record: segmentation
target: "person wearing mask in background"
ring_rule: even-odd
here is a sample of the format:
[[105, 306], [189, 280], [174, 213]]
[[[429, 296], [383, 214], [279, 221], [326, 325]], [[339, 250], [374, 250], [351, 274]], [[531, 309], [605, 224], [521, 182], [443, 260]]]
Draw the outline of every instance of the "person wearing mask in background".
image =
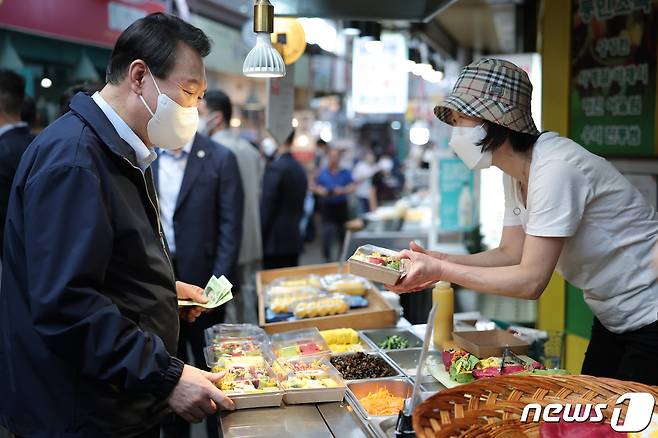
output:
[[341, 246], [345, 232], [345, 222], [349, 219], [348, 202], [348, 195], [355, 191], [355, 186], [351, 172], [347, 169], [340, 169], [341, 151], [335, 148], [329, 148], [327, 158], [327, 167], [321, 170], [312, 187], [312, 191], [319, 197], [322, 226], [322, 245], [323, 255], [326, 262], [332, 261], [332, 248], [336, 242]]
[[[175, 275], [177, 280], [193, 284], [206, 284], [212, 275], [219, 277], [223, 274], [234, 284], [241, 234], [244, 196], [236, 158], [231, 151], [202, 134], [197, 133], [193, 141], [176, 150], [159, 149], [159, 157], [152, 165], [158, 195], [161, 221], [170, 252]], [[195, 366], [204, 367], [205, 329], [224, 321], [225, 305], [204, 313], [193, 323], [181, 321], [178, 343], [178, 357], [185, 362], [189, 360], [187, 350], [189, 343]], [[185, 438], [190, 436], [190, 424], [180, 416], [163, 427], [165, 437]], [[209, 437], [218, 436], [217, 418], [211, 416], [205, 419]]]
[[453, 126], [449, 145], [470, 170], [481, 170], [493, 165], [502, 170], [505, 199], [502, 239], [498, 248], [466, 256], [427, 251], [414, 243], [400, 255], [408, 264], [404, 278], [391, 289], [400, 292], [422, 290], [441, 280], [458, 284], [472, 290], [523, 299], [539, 299], [556, 270], [570, 283], [583, 290], [585, 300], [595, 316], [590, 340], [582, 367], [583, 374], [658, 385], [658, 374], [654, 366], [646, 365], [658, 363], [658, 280], [651, 264], [651, 253], [658, 240], [658, 222], [654, 208], [648, 204], [641, 193], [606, 160], [589, 152], [578, 144], [553, 132], [540, 133], [536, 128], [531, 113], [532, 85], [525, 71], [512, 63], [497, 59], [484, 59], [465, 67], [452, 92], [434, 112], [439, 119]]
[[201, 126], [200, 131], [210, 135], [213, 140], [229, 149], [236, 157], [239, 170], [239, 175], [244, 193], [244, 199], [242, 215], [242, 230], [237, 271], [237, 279], [240, 293], [236, 293], [233, 302], [227, 304], [227, 321], [258, 324], [255, 276], [260, 267], [263, 256], [260, 217], [260, 195], [263, 170], [263, 161], [257, 149], [249, 142], [231, 132], [229, 123], [232, 117], [232, 104], [229, 97], [219, 89], [206, 92], [199, 108]]
[[261, 142], [260, 149], [265, 160], [267, 166], [274, 160], [278, 147], [277, 143], [272, 137], [266, 136]]
[[394, 173], [394, 161], [390, 156], [384, 155], [379, 160], [377, 166], [379, 170], [373, 177], [372, 184], [372, 188], [377, 206], [399, 200], [402, 189], [402, 183], [400, 177]]
[[71, 111], [46, 128], [25, 151], [14, 179], [5, 230], [4, 265], [0, 301], [0, 423], [18, 436], [159, 437], [161, 423], [174, 411], [192, 423], [214, 414], [220, 405], [232, 409], [235, 404], [213, 384], [222, 376], [186, 365], [176, 357], [179, 316], [192, 320], [201, 313], [198, 307], [179, 312], [176, 298], [206, 302], [201, 288], [175, 281], [166, 241], [162, 231], [150, 164], [157, 157], [152, 145], [177, 150], [191, 140], [197, 128], [197, 106], [206, 88], [203, 58], [210, 52], [210, 42], [201, 30], [172, 15], [157, 13], [138, 19], [120, 34], [110, 57], [105, 88], [91, 96], [80, 93], [72, 99]]
[[63, 115], [69, 111], [69, 106], [73, 97], [80, 92], [88, 94], [92, 94], [99, 91], [103, 88], [103, 84], [98, 83], [94, 82], [84, 82], [73, 85], [69, 87], [64, 91], [60, 97], [59, 102], [59, 116]]
[[374, 201], [372, 190], [372, 179], [377, 170], [377, 166], [375, 164], [375, 158], [373, 152], [368, 150], [363, 153], [362, 158], [357, 162], [352, 171], [352, 175], [356, 185], [355, 194], [357, 202], [357, 207], [358, 215], [361, 216], [370, 211], [373, 210], [376, 204]]
[[[21, 120], [21, 111], [23, 106], [25, 94], [25, 79], [13, 70], [3, 69], [0, 72], [0, 251], [4, 240], [4, 227], [9, 201], [9, 197], [12, 183], [21, 158], [25, 150], [33, 139], [27, 123]], [[2, 258], [0, 255], [0, 263]]]
[[261, 206], [261, 218], [264, 254], [264, 269], [270, 269], [297, 266], [303, 243], [303, 237], [300, 231], [300, 226], [304, 211], [304, 205], [308, 184], [306, 174], [303, 168], [291, 154], [290, 150], [294, 137], [294, 130], [278, 149], [273, 161], [266, 169], [263, 181], [263, 194]]

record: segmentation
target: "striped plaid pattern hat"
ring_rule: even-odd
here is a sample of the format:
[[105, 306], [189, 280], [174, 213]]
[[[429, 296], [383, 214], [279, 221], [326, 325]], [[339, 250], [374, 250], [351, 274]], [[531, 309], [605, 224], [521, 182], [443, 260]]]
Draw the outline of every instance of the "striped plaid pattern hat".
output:
[[532, 85], [525, 71], [512, 63], [498, 59], [489, 58], [480, 60], [465, 67], [458, 79], [451, 93], [442, 104], [434, 108], [435, 115], [445, 123], [451, 124], [451, 110], [470, 116], [480, 118], [500, 125], [516, 131], [534, 135], [539, 134], [531, 115], [531, 105]]

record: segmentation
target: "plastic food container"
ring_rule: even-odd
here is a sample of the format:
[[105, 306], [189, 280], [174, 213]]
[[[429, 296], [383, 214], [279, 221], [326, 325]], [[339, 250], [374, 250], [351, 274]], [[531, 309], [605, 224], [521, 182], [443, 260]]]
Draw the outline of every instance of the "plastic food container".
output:
[[361, 296], [366, 294], [367, 291], [374, 288], [371, 282], [365, 278], [351, 274], [333, 274], [331, 275], [327, 275], [322, 278], [323, 288], [330, 293], [338, 293], [348, 295], [357, 295]]
[[206, 347], [204, 350], [207, 366], [211, 367], [217, 364], [222, 358], [231, 357], [258, 356], [264, 357], [271, 356], [268, 345], [248, 340], [223, 341], [222, 342]]
[[238, 361], [232, 359], [219, 363], [212, 368], [213, 372], [225, 371], [225, 375], [215, 384], [221, 390], [235, 403], [236, 409], [244, 409], [248, 408], [280, 406], [283, 396], [283, 392], [272, 370], [265, 361], [258, 365], [249, 366], [237, 365]]
[[342, 296], [337, 294], [332, 295], [318, 296], [296, 301], [291, 304], [288, 309], [297, 318], [309, 318], [334, 315], [346, 313], [350, 307], [346, 299]]
[[[266, 295], [266, 305], [275, 313], [281, 313], [288, 312], [291, 304], [301, 300], [314, 298], [322, 295], [320, 290], [314, 287], [304, 286], [300, 287], [285, 288], [277, 287], [267, 290]], [[275, 293], [270, 293], [272, 289]]]
[[486, 331], [469, 331], [453, 332], [453, 340], [458, 346], [479, 358], [485, 358], [493, 356], [500, 357], [506, 347], [515, 354], [520, 355], [524, 355], [528, 353], [529, 347], [528, 343], [516, 336], [506, 331], [500, 330], [488, 330]]
[[207, 346], [230, 340], [249, 340], [261, 343], [267, 343], [268, 339], [266, 332], [258, 326], [250, 324], [217, 324], [205, 330], [205, 338]]
[[321, 356], [328, 357], [330, 354], [330, 350], [326, 342], [319, 332], [317, 328], [309, 328], [271, 335], [271, 347], [276, 358], [291, 359], [306, 356]]
[[[366, 245], [358, 248], [348, 261], [349, 273], [366, 278], [372, 281], [391, 285], [397, 283], [403, 274], [402, 266], [400, 261], [397, 257], [397, 252], [391, 250], [370, 245]], [[397, 261], [397, 268], [391, 267], [390, 263]]]
[[286, 379], [281, 380], [281, 385], [285, 392], [283, 398], [286, 404], [320, 403], [321, 402], [335, 402], [343, 400], [346, 392], [346, 385], [339, 373], [334, 370], [332, 371], [308, 371], [289, 374]]
[[276, 279], [268, 286], [268, 290], [273, 290], [273, 294], [284, 293], [291, 289], [294, 289], [302, 287], [308, 287], [321, 288], [322, 284], [321, 277], [314, 274], [308, 274], [308, 275], [284, 277]]

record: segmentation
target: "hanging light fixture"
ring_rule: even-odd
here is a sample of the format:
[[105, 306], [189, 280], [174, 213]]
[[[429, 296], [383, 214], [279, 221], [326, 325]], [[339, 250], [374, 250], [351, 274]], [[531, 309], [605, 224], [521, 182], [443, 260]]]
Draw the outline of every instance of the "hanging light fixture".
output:
[[243, 66], [243, 74], [248, 77], [261, 78], [283, 77], [286, 73], [285, 65], [281, 55], [272, 45], [270, 34], [273, 32], [274, 8], [269, 0], [254, 0], [254, 21], [253, 30], [256, 34], [257, 41], [255, 46], [248, 54], [245, 59]]
[[352, 36], [359, 36], [361, 33], [361, 27], [359, 22], [357, 21], [348, 20], [344, 22], [343, 28], [343, 32], [345, 35]]

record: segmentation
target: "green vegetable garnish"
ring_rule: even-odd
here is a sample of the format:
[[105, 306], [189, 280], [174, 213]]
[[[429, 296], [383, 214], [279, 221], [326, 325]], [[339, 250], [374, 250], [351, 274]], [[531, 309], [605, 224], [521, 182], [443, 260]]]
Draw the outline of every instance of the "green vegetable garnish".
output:
[[405, 338], [398, 335], [393, 335], [391, 336], [387, 336], [385, 340], [379, 343], [378, 346], [383, 349], [391, 349], [389, 350], [398, 349], [403, 349], [409, 347], [409, 341]]
[[466, 383], [474, 380], [472, 372], [479, 360], [478, 358], [472, 355], [468, 354], [468, 355], [461, 357], [454, 362], [451, 366], [449, 372], [451, 379], [452, 379], [459, 383]]
[[396, 270], [400, 270], [400, 260], [398, 259], [393, 259], [388, 262], [386, 266], [389, 268]]

